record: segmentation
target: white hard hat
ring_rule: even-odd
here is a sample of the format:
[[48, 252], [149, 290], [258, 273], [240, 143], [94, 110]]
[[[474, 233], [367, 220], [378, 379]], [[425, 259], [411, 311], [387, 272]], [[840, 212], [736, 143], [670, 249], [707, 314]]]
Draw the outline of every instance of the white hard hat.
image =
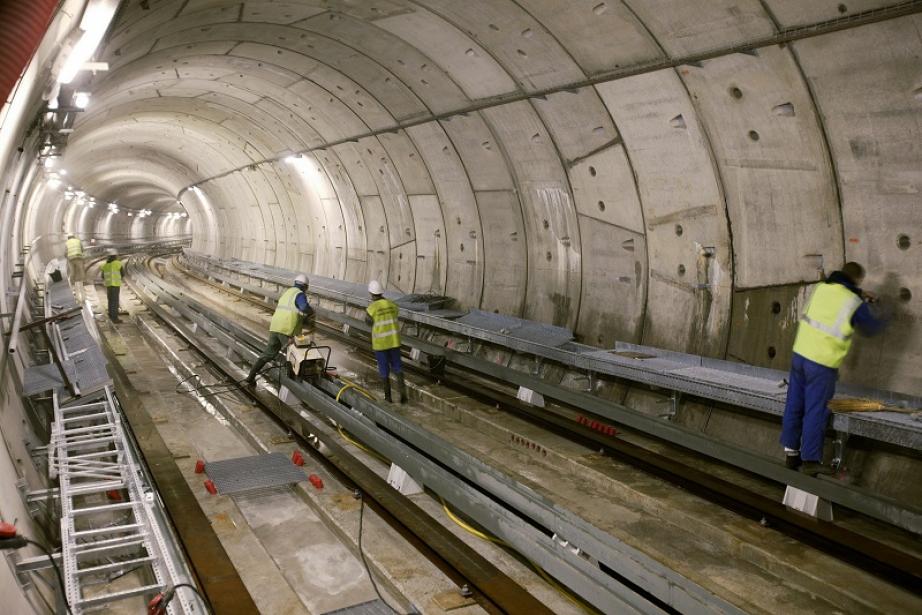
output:
[[114, 249], [108, 249], [106, 252], [108, 256], [116, 256], [118, 255], [118, 251]]
[[294, 283], [297, 285], [307, 286], [308, 284], [308, 279], [306, 275], [304, 274], [300, 274], [295, 277]]
[[368, 286], [368, 290], [370, 294], [375, 295], [379, 295], [383, 294], [383, 289], [380, 283], [376, 280], [371, 280]]

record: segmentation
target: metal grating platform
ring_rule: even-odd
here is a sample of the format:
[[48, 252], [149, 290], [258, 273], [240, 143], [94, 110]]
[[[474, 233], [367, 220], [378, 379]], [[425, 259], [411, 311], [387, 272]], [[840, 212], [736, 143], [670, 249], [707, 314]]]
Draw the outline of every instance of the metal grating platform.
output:
[[379, 599], [376, 599], [371, 601], [355, 605], [326, 612], [322, 615], [393, 615], [393, 611]]
[[205, 471], [214, 484], [218, 492], [223, 495], [268, 488], [279, 487], [306, 480], [303, 470], [292, 463], [288, 457], [280, 453], [267, 454], [210, 462], [205, 465]]

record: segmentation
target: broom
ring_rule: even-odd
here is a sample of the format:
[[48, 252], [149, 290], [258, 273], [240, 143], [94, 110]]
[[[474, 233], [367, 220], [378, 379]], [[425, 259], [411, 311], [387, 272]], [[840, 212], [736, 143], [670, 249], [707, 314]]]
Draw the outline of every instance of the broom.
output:
[[884, 411], [901, 413], [910, 415], [917, 419], [922, 418], [922, 413], [917, 409], [903, 408], [886, 405], [878, 401], [858, 398], [837, 398], [831, 400], [828, 404], [829, 411], [840, 413], [869, 412], [877, 412]]

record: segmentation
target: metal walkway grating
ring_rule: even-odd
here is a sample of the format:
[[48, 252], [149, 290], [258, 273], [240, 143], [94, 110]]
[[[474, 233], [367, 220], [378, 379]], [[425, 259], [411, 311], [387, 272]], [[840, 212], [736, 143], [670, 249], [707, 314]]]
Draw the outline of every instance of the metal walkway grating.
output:
[[306, 480], [304, 472], [282, 453], [267, 454], [210, 462], [205, 465], [205, 471], [220, 494], [230, 494], [253, 490], [284, 486]]

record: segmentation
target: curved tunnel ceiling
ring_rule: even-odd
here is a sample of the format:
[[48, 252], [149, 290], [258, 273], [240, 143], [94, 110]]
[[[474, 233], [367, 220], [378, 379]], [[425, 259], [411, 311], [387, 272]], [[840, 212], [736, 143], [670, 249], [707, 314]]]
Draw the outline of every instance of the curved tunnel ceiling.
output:
[[[922, 253], [911, 229], [919, 229], [922, 175], [922, 16], [905, 2], [801, 0], [482, 0], [288, 1], [155, 0], [125, 3], [98, 59], [109, 62], [111, 71], [94, 79], [92, 102], [69, 141], [64, 163], [81, 187], [128, 207], [170, 211], [179, 197], [191, 220], [195, 249], [355, 280], [379, 279], [395, 290], [449, 294], [465, 305], [572, 327], [580, 341], [605, 347], [619, 339], [783, 368], [789, 359], [798, 303], [807, 284], [852, 258], [868, 265], [870, 284], [898, 296], [898, 326], [850, 357], [849, 380], [920, 394], [918, 304], [922, 296]], [[95, 215], [82, 217], [85, 230], [100, 226]], [[164, 228], [151, 220], [149, 233]]]

